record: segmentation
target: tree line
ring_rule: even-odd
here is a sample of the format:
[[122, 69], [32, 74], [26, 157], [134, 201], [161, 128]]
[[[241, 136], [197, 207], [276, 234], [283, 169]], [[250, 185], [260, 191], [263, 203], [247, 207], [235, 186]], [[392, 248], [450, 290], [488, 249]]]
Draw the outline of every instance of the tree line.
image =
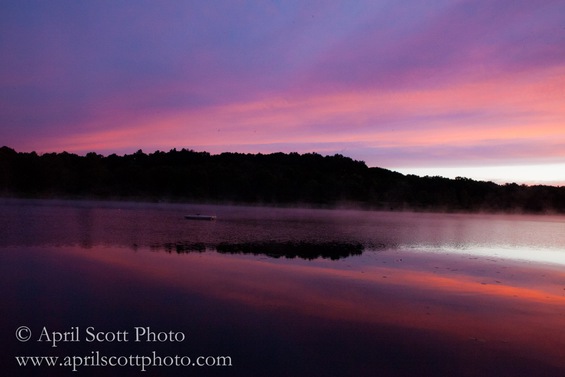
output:
[[0, 193], [4, 196], [154, 200], [221, 203], [256, 203], [268, 205], [284, 205], [305, 204], [323, 206], [347, 204], [376, 209], [397, 210], [527, 212], [536, 213], [565, 213], [565, 187], [518, 185], [514, 183], [502, 185], [465, 178], [423, 177], [407, 175], [376, 167], [369, 168], [365, 163], [341, 155], [325, 156], [315, 153], [300, 154], [296, 153], [249, 154], [235, 153], [224, 153], [216, 155], [184, 149], [166, 152], [158, 151], [148, 154], [140, 150], [133, 154], [104, 156], [92, 152], [82, 156], [65, 152], [43, 154], [18, 152], [8, 147], [1, 147], [0, 152]]
[[150, 246], [150, 250], [157, 251], [162, 249], [169, 253], [175, 252], [179, 254], [188, 253], [202, 253], [209, 249], [213, 249], [219, 253], [230, 254], [242, 254], [263, 255], [275, 258], [285, 257], [290, 259], [297, 258], [312, 260], [318, 258], [323, 258], [336, 260], [355, 255], [361, 255], [366, 247], [357, 242], [325, 242], [291, 241], [280, 242], [274, 241], [259, 242], [229, 243], [224, 242], [214, 245], [207, 245], [204, 243], [180, 242], [159, 244], [154, 244]]

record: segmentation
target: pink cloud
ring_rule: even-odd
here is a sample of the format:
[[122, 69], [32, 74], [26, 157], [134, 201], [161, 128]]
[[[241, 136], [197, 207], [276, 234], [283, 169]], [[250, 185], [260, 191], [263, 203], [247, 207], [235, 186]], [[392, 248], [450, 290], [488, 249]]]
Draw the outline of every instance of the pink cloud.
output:
[[[426, 3], [370, 3], [247, 4], [224, 8], [194, 3], [173, 3], [132, 8], [115, 2], [108, 8], [88, 3], [28, 9], [13, 5], [4, 7], [1, 17], [2, 33], [0, 63], [0, 139], [18, 150], [118, 153], [187, 147], [215, 151], [308, 151], [342, 152], [375, 165], [402, 163], [418, 165], [441, 158], [450, 163], [468, 163], [470, 158], [483, 162], [487, 150], [493, 159], [562, 159], [558, 146], [563, 145], [565, 52], [561, 47], [565, 42], [560, 16], [565, 10], [559, 2], [476, 1]], [[510, 145], [533, 145], [521, 154]], [[496, 145], [510, 154], [496, 153]]]
[[[83, 131], [51, 141], [57, 149], [78, 152], [109, 150], [165, 149], [169, 146], [220, 150], [252, 151], [254, 147], [263, 148], [267, 145], [295, 145], [296, 149], [328, 145], [344, 148], [348, 146], [388, 150], [392, 156], [395, 150], [436, 150], [450, 153], [449, 159], [467, 159], [472, 149], [492, 148], [496, 159], [528, 158], [563, 158], [559, 143], [565, 141], [565, 133], [561, 125], [565, 115], [559, 89], [565, 82], [559, 71], [551, 71], [536, 80], [516, 80], [511, 76], [454, 86], [428, 89], [410, 89], [384, 92], [378, 91], [324, 93], [308, 96], [268, 97], [258, 101], [248, 101], [176, 111], [157, 112], [128, 110], [120, 114], [118, 106], [106, 114], [100, 114], [90, 127], [83, 127]], [[538, 150], [511, 151], [504, 146], [528, 144], [541, 146]], [[495, 151], [498, 144], [509, 154], [505, 156]]]

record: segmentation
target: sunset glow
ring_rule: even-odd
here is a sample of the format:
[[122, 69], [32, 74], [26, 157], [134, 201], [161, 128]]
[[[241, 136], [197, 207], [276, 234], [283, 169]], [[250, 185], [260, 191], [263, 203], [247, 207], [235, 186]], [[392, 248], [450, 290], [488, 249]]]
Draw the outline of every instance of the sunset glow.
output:
[[565, 185], [565, 3], [552, 1], [520, 2], [501, 0], [418, 2], [365, 1], [361, 2], [253, 2], [211, 4], [207, 2], [168, 1], [162, 2], [75, 2], [61, 1], [2, 2], [0, 9], [0, 143], [21, 152], [59, 152], [117, 154], [186, 148], [199, 151], [261, 153], [286, 152], [340, 154], [377, 166], [409, 174], [455, 176], [499, 182]]
[[[360, 267], [352, 267], [353, 262], [339, 266], [321, 261], [303, 264], [292, 260], [257, 260], [251, 257], [237, 257], [207, 253], [205, 258], [198, 254], [175, 255], [141, 252], [133, 265], [129, 254], [123, 251], [107, 254], [68, 249], [61, 251], [65, 260], [86, 259], [83, 274], [104, 264], [119, 269], [123, 275], [139, 274], [153, 282], [190, 292], [206, 292], [218, 300], [236, 303], [241, 306], [284, 312], [298, 312], [314, 318], [339, 320], [352, 323], [400, 325], [409, 328], [431, 330], [468, 340], [477, 334], [488, 334], [490, 339], [510, 339], [519, 344], [535, 345], [534, 349], [545, 355], [563, 355], [561, 338], [553, 339], [552, 334], [562, 323], [560, 308], [565, 301], [559, 281], [563, 277], [558, 269], [543, 271], [545, 280], [529, 285], [538, 276], [540, 265], [521, 264], [508, 260], [502, 268], [511, 268], [516, 275], [501, 277], [492, 271], [486, 273], [484, 261], [476, 271], [468, 260], [440, 257], [434, 260], [445, 272], [429, 271], [415, 260], [411, 266], [402, 265], [383, 267], [364, 264]], [[409, 263], [415, 256], [403, 252], [404, 261]], [[445, 265], [456, 265], [462, 269], [446, 270]], [[486, 307], [474, 306], [475, 302], [490, 303]], [[390, 264], [395, 257], [381, 255]], [[355, 303], [359, 299], [363, 300], [363, 307]], [[431, 299], [415, 301], [414, 297]], [[450, 306], [445, 300], [456, 300]], [[151, 264], [141, 263], [147, 259]]]

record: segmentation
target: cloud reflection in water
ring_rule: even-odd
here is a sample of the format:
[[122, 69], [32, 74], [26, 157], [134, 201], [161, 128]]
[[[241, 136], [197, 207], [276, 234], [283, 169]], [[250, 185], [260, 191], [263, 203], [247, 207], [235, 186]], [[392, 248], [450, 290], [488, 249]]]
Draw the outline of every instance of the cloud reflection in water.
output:
[[[463, 364], [471, 361], [482, 362], [495, 356], [500, 363], [522, 360], [532, 367], [565, 370], [565, 338], [562, 333], [565, 326], [565, 290], [563, 273], [557, 268], [516, 261], [509, 261], [464, 255], [423, 253], [401, 250], [370, 252], [340, 260], [317, 259], [313, 260], [277, 258], [244, 254], [222, 254], [215, 252], [181, 254], [149, 253], [144, 247], [133, 254], [132, 249], [120, 248], [89, 250], [78, 248], [57, 248], [43, 254], [46, 265], [66, 265], [62, 269], [80, 267], [94, 297], [100, 297], [97, 291], [110, 292], [111, 300], [139, 307], [138, 302], [122, 289], [110, 288], [115, 275], [128, 276], [140, 285], [136, 290], [144, 291], [146, 287], [160, 287], [172, 299], [182, 302], [181, 297], [204, 297], [229, 310], [233, 305], [258, 318], [291, 318], [307, 328], [315, 328], [329, 322], [339, 338], [349, 339], [345, 328], [372, 334], [369, 344], [360, 343], [351, 347], [356, 349], [371, 345], [386, 348], [385, 340], [378, 340], [383, 331], [393, 331], [395, 339], [403, 344], [422, 342], [421, 334], [425, 334], [441, 354], [454, 347]], [[250, 319], [232, 319], [239, 327], [244, 323], [255, 331], [278, 333], [284, 329], [257, 328], [260, 324], [248, 325]], [[297, 344], [303, 343], [302, 335], [292, 333], [286, 341]], [[280, 340], [275, 337], [270, 340], [275, 346]], [[178, 307], [181, 312], [188, 308]]]

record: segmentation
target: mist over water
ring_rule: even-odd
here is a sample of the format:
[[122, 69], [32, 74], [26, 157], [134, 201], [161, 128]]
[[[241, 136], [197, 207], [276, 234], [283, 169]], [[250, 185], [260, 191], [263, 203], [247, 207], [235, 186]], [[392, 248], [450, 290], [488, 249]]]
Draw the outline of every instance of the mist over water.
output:
[[[310, 209], [154, 203], [78, 201], [56, 201], [3, 199], [0, 203], [4, 215], [0, 220], [2, 231], [0, 246], [21, 245], [80, 245], [86, 247], [101, 245], [140, 247], [182, 243], [202, 244], [213, 248], [221, 243], [278, 242], [299, 242], [322, 243], [340, 242], [361, 243], [366, 250], [393, 248], [434, 248], [456, 250], [483, 248], [512, 248], [561, 249], [565, 243], [565, 216], [416, 213], [408, 212], [385, 212], [348, 209]], [[186, 214], [208, 214], [217, 216], [217, 221], [207, 222], [184, 220]]]
[[[67, 367], [18, 367], [13, 358], [18, 355], [90, 355], [94, 350], [107, 354], [135, 354], [231, 355], [235, 364], [229, 368], [153, 368], [143, 373], [163, 376], [200, 375], [245, 376], [380, 375], [561, 376], [565, 371], [565, 286], [562, 274], [565, 249], [565, 218], [557, 216], [487, 215], [442, 214], [222, 206], [182, 204], [17, 200], [6, 199], [0, 203], [0, 279], [6, 308], [2, 322], [3, 351], [11, 375], [74, 375]], [[131, 330], [136, 326], [187, 333], [187, 339], [180, 343], [115, 342], [95, 343], [60, 343], [56, 349], [37, 341], [18, 342], [13, 332], [24, 324], [36, 335], [43, 327], [62, 332], [75, 326], [83, 333], [90, 326], [106, 331]], [[139, 375], [139, 368], [82, 367], [79, 375]], [[216, 221], [186, 220], [188, 214], [217, 215]]]

